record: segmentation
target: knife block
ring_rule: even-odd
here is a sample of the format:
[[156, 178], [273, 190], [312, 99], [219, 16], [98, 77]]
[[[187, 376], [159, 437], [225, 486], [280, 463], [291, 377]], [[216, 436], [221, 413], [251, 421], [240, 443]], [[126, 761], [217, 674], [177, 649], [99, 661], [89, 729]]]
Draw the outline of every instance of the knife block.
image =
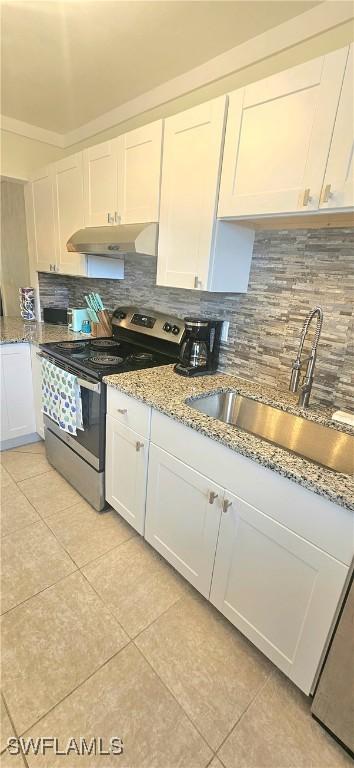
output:
[[92, 335], [95, 337], [112, 337], [112, 327], [110, 318], [109, 314], [107, 310], [103, 310], [98, 312], [97, 312], [100, 322], [98, 323], [92, 323]]

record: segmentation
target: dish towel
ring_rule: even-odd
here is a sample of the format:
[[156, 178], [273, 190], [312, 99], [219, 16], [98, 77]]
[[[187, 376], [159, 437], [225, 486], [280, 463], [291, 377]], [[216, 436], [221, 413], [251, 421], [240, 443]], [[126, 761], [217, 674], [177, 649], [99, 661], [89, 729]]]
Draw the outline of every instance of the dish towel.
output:
[[81, 393], [80, 386], [75, 375], [64, 370], [56, 366], [48, 360], [42, 358], [42, 411], [57, 423], [62, 430], [71, 434], [76, 435], [78, 429], [83, 429]]

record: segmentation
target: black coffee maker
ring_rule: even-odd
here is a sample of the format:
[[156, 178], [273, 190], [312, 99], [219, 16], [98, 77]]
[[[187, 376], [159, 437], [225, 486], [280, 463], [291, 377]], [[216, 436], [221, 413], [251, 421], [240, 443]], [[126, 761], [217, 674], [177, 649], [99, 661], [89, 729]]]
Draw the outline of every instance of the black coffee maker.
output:
[[189, 317], [184, 318], [185, 326], [185, 338], [180, 351], [179, 361], [175, 366], [174, 370], [180, 375], [189, 376], [205, 375], [210, 374], [216, 371], [219, 357], [220, 341], [222, 329], [222, 321], [218, 320], [210, 320], [205, 318]]

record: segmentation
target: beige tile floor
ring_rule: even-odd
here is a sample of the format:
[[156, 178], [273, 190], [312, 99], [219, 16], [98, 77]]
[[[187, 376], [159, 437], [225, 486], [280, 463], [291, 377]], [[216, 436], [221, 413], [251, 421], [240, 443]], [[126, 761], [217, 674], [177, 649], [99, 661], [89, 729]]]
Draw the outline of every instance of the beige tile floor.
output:
[[[353, 766], [351, 759], [310, 716], [310, 701], [154, 552], [113, 510], [99, 515], [46, 463], [42, 442], [2, 454], [1, 480], [2, 488], [2, 548], [1, 629], [2, 635], [1, 764], [4, 768], [26, 766], [43, 768], [116, 766], [122, 768], [324, 768]], [[102, 737], [105, 747], [112, 736], [122, 737], [124, 750], [121, 756], [32, 755], [14, 757], [6, 750], [7, 738], [13, 734], [33, 737], [55, 735], [61, 746], [71, 738]]]

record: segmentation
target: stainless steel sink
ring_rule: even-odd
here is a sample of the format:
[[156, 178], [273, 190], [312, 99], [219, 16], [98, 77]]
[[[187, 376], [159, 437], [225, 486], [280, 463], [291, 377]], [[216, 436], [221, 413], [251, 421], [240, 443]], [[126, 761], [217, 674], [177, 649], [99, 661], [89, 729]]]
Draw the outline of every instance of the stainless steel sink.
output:
[[310, 420], [284, 412], [271, 406], [263, 404], [233, 392], [224, 392], [187, 401], [188, 405], [196, 410], [216, 419], [235, 426], [267, 441], [333, 470], [350, 475], [354, 474], [354, 436], [339, 431], [333, 428], [326, 427]]

